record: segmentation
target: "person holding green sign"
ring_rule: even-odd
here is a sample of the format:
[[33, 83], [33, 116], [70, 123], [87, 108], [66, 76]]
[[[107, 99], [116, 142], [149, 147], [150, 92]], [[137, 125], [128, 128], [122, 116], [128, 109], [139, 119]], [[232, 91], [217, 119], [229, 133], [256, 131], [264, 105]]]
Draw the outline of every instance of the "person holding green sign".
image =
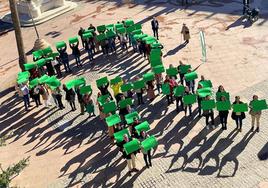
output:
[[156, 97], [154, 91], [154, 84], [153, 80], [146, 82], [147, 88], [147, 95], [150, 101], [153, 101], [155, 98]]
[[55, 98], [56, 98], [59, 109], [61, 110], [65, 108], [63, 105], [62, 100], [62, 96], [61, 91], [59, 87], [58, 86], [55, 90]]
[[92, 116], [90, 115], [96, 116], [94, 110], [94, 106], [92, 98], [91, 100], [92, 93], [93, 92], [84, 94], [83, 98], [83, 102], [85, 106], [87, 112], [88, 112], [90, 118]]
[[[222, 125], [222, 130], [227, 130], [227, 122], [228, 118], [229, 110], [220, 110], [219, 113], [220, 121]], [[225, 97], [226, 96], [221, 96], [220, 101], [224, 102], [227, 101]]]
[[163, 82], [163, 78], [162, 73], [158, 73], [160, 74], [155, 74], [155, 76], [156, 84], [159, 95], [160, 95], [161, 91], [161, 89]]
[[78, 68], [79, 66], [82, 67], [82, 64], [80, 58], [81, 54], [78, 45], [79, 47], [79, 41], [75, 42], [77, 43], [72, 43], [72, 44], [70, 43], [69, 45], [72, 50], [72, 55], [74, 56], [77, 66]]
[[258, 101], [258, 97], [259, 96], [255, 95], [253, 96], [253, 100], [251, 100], [249, 104], [250, 108], [250, 112], [249, 113], [251, 116], [252, 122], [252, 126], [251, 131], [254, 131], [255, 120], [257, 125], [256, 132], [259, 132], [260, 120], [261, 114], [261, 110], [259, 110], [255, 111], [253, 107], [253, 103], [256, 101]]
[[69, 103], [72, 109], [72, 111], [75, 111], [76, 110], [75, 101], [75, 93], [73, 89], [72, 88], [68, 89], [67, 88], [65, 84], [63, 84], [63, 90], [65, 91], [66, 95], [65, 101], [66, 99]]
[[81, 114], [82, 115], [84, 115], [85, 108], [85, 104], [83, 100], [83, 96], [80, 92], [80, 86], [76, 86], [75, 89], [75, 91], [77, 95], [79, 104], [80, 104]]
[[58, 53], [59, 51], [60, 56], [59, 56], [61, 60], [61, 62], [62, 62], [64, 66], [65, 72], [71, 72], [71, 68], [70, 68], [68, 55], [66, 51], [67, 47], [66, 44], [65, 46], [61, 48], [57, 48]]
[[36, 107], [39, 107], [39, 105], [42, 105], [40, 99], [40, 89], [39, 85], [36, 86], [31, 89], [32, 94], [32, 98], [33, 98], [36, 104]]
[[174, 93], [176, 101], [176, 111], [179, 112], [181, 107], [182, 111], [183, 111], [184, 107], [183, 100], [183, 96], [185, 88], [183, 85], [178, 85], [175, 89], [175, 93]]
[[[232, 115], [232, 119], [235, 120], [237, 128], [236, 126], [237, 131], [238, 129], [241, 133], [242, 131], [242, 120], [246, 118], [244, 117], [246, 117], [244, 112], [234, 112], [233, 110]], [[234, 100], [233, 105], [236, 104], [242, 104], [244, 103], [240, 101], [240, 97], [238, 96], [235, 97], [235, 102]]]
[[187, 66], [181, 61], [179, 61], [179, 66], [177, 67], [180, 78], [180, 81], [183, 86], [184, 84], [184, 76], [186, 72], [183, 72], [182, 69], [183, 66]]
[[[211, 120], [211, 124], [213, 129], [215, 128], [214, 117], [214, 113], [213, 109], [209, 109], [207, 110], [203, 110], [203, 115], [205, 116], [206, 122], [206, 128], [209, 129], [209, 117]], [[208, 100], [206, 101], [210, 100], [210, 96], [208, 96], [204, 99], [205, 101]]]
[[[186, 86], [188, 86], [190, 90], [190, 92], [191, 90], [194, 95], [195, 91], [195, 80], [193, 79], [194, 80], [186, 81]], [[193, 72], [189, 69], [188, 72], [189, 73]]]
[[[138, 101], [138, 105], [143, 104], [144, 104], [143, 98], [143, 94], [144, 90], [143, 88], [139, 89], [135, 89], [134, 92], [136, 93]], [[136, 81], [140, 81], [138, 80], [140, 79], [137, 75], [134, 80]]]
[[28, 108], [32, 106], [30, 104], [29, 93], [29, 89], [27, 85], [28, 84], [22, 83], [20, 87], [20, 89], [23, 95], [23, 99], [26, 112], [27, 110], [28, 112]]
[[133, 122], [129, 127], [129, 131], [130, 131], [132, 137], [136, 138], [140, 137], [139, 136], [135, 128], [135, 127], [141, 123], [138, 118], [139, 117], [134, 117]]
[[[127, 164], [129, 171], [128, 170], [128, 175], [131, 176], [131, 173], [132, 171], [137, 172], [138, 170], [136, 168], [135, 156], [134, 153], [127, 154], [126, 151], [123, 150], [123, 157], [127, 160]], [[122, 143], [122, 146], [127, 143], [131, 141], [132, 139], [131, 137], [130, 139], [126, 133], [123, 137], [124, 139]]]
[[[151, 158], [151, 149], [147, 151], [143, 150], [145, 149], [143, 148], [140, 150], [142, 151], [144, 160], [147, 168], [152, 167]], [[149, 138], [149, 136], [145, 131], [141, 131], [140, 135], [141, 134], [140, 140], [139, 138], [140, 142], [141, 142], [148, 138]]]
[[82, 43], [83, 47], [85, 47], [84, 44], [83, 34], [85, 30], [84, 28], [80, 27], [79, 31], [78, 32], [79, 37], [80, 36]]
[[166, 74], [166, 78], [164, 82], [164, 83], [169, 85], [170, 94], [166, 95], [167, 97], [168, 105], [173, 104], [173, 91], [174, 87], [178, 84], [176, 82], [167, 75]]
[[[192, 113], [192, 104], [187, 104], [189, 105], [184, 105], [184, 107], [185, 117], [187, 114], [187, 106], [189, 109], [189, 114], [191, 117]], [[188, 86], [186, 86], [185, 89], [184, 95], [191, 95], [192, 94]]]
[[94, 57], [93, 59], [94, 55], [92, 54], [94, 53], [93, 50], [92, 40], [91, 42], [89, 38], [87, 38], [83, 40], [83, 45], [88, 54], [89, 61], [93, 61]]

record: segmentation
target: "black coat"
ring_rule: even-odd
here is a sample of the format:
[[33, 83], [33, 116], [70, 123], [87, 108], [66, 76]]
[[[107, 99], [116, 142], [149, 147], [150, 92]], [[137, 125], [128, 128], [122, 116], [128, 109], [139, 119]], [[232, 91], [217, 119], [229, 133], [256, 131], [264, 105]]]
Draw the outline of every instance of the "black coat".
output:
[[[231, 118], [234, 120], [236, 120], [238, 116], [238, 114], [237, 116], [235, 112], [232, 112]], [[241, 115], [242, 119], [246, 119], [244, 118], [246, 117], [244, 112], [241, 112]], [[240, 104], [244, 103], [240, 101], [239, 103], [235, 102], [232, 104]]]
[[70, 47], [72, 50], [72, 54], [76, 56], [81, 56], [80, 49], [79, 51], [78, 44], [79, 46], [78, 42], [77, 44], [73, 46], [71, 44]]
[[75, 100], [75, 93], [73, 89], [68, 90], [67, 88], [64, 88], [65, 93], [66, 91], [66, 95], [65, 99], [69, 102], [71, 102]]
[[151, 22], [151, 25], [153, 30], [157, 30], [159, 28], [159, 24], [157, 20], [154, 21], [153, 19]]

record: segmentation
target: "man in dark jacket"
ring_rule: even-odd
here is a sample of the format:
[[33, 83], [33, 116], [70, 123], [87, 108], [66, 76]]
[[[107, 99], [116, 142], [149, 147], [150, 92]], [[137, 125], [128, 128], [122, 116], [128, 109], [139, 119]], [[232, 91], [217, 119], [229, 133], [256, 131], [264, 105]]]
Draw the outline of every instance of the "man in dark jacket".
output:
[[249, 0], [243, 0], [243, 15], [245, 15], [247, 7], [248, 9], [249, 7]]
[[63, 63], [65, 71], [67, 72], [71, 72], [70, 66], [69, 63], [68, 55], [66, 51], [67, 47], [65, 44], [65, 47], [61, 48], [57, 48], [57, 50], [60, 54], [60, 56], [59, 56], [61, 60], [62, 64]]
[[152, 19], [151, 23], [152, 28], [154, 35], [155, 38], [156, 36], [158, 41], [158, 34], [159, 24], [155, 17], [153, 17], [153, 21]]

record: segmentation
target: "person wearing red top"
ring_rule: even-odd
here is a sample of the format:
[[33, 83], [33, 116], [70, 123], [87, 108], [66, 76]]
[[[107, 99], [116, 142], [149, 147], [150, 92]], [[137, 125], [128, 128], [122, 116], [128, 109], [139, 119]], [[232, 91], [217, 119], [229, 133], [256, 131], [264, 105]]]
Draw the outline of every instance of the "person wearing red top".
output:
[[166, 77], [166, 78], [164, 82], [164, 83], [168, 83], [170, 87], [170, 95], [167, 95], [168, 105], [173, 104], [173, 90], [174, 88], [177, 84], [175, 80], [171, 79], [170, 78], [167, 74]]

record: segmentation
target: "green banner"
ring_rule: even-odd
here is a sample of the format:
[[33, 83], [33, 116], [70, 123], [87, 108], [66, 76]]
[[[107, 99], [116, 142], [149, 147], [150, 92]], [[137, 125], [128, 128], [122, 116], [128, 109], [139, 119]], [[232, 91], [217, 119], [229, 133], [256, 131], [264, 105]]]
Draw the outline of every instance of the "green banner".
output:
[[211, 110], [216, 107], [215, 101], [213, 100], [205, 100], [201, 101], [201, 109], [204, 110]]
[[134, 122], [134, 118], [138, 118], [139, 119], [140, 118], [138, 114], [138, 112], [134, 111], [136, 112], [133, 112], [129, 114], [125, 115], [125, 118], [128, 125], [133, 123]]
[[140, 148], [140, 144], [138, 140], [136, 139], [132, 139], [134, 140], [130, 141], [127, 143], [123, 145], [125, 151], [127, 155], [128, 155], [134, 152], [139, 150]]
[[150, 130], [150, 127], [148, 122], [146, 121], [145, 121], [141, 123], [140, 124], [135, 126], [135, 129], [137, 132], [139, 136], [141, 131], [146, 131]]
[[141, 144], [141, 146], [144, 150], [145, 151], [151, 150], [151, 149], [155, 148], [158, 144], [157, 139], [153, 136], [150, 137], [144, 140]]
[[121, 119], [119, 115], [117, 114], [113, 114], [115, 115], [112, 115], [108, 117], [105, 119], [108, 126], [109, 127], [113, 126], [121, 122]]

